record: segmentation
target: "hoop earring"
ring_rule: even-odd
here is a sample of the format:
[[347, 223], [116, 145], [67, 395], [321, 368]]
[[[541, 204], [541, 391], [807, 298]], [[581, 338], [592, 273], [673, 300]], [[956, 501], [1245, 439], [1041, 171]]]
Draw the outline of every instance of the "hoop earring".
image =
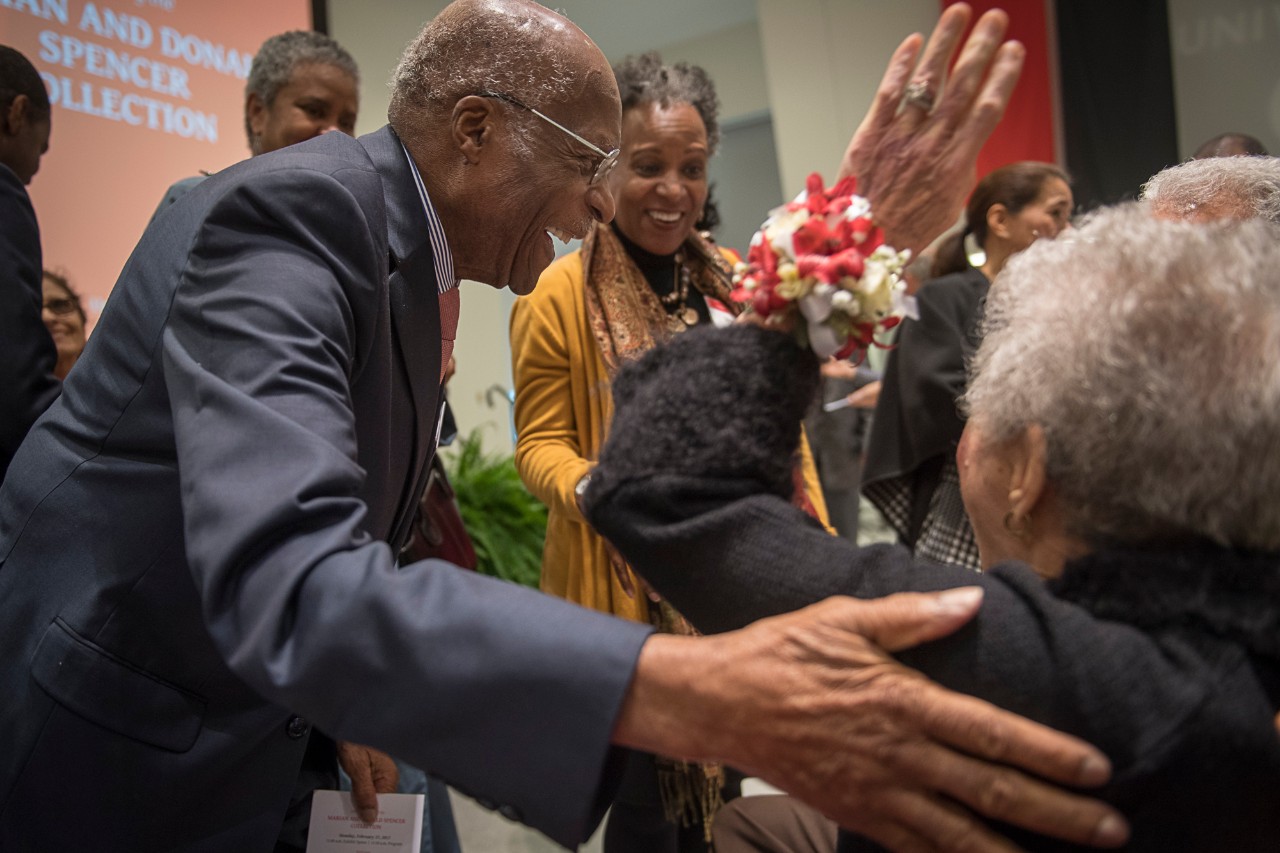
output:
[[1004, 515], [1003, 522], [1003, 527], [1008, 533], [1021, 541], [1029, 540], [1031, 533], [1030, 519], [1028, 515], [1016, 514], [1011, 510]]
[[962, 240], [963, 252], [970, 266], [977, 268], [982, 267], [986, 262], [987, 257], [985, 251], [972, 231], [966, 231]]

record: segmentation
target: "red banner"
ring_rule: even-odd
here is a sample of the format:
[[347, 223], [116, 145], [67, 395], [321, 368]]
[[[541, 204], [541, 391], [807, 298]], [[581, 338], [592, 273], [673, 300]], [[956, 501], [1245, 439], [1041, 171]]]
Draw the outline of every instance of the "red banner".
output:
[[[1050, 30], [1052, 23], [1050, 0], [964, 0], [974, 9], [974, 20], [990, 8], [1001, 8], [1009, 14], [1010, 24], [1007, 38], [1016, 39], [1026, 47], [1026, 60], [1022, 74], [1003, 118], [981, 152], [978, 162], [978, 178], [1007, 163], [1025, 160], [1034, 160], [1062, 164], [1055, 143], [1055, 130], [1058, 120], [1056, 85], [1056, 40]], [[958, 0], [942, 0], [943, 9]]]

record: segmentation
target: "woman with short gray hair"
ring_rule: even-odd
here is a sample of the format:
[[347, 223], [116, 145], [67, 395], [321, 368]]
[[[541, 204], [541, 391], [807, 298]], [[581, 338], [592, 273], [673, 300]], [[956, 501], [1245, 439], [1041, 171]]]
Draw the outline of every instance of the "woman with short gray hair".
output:
[[[794, 446], [817, 364], [783, 335], [743, 326], [692, 335], [648, 356], [616, 380], [614, 425], [586, 495], [587, 516], [645, 578], [704, 631], [722, 631], [835, 594], [875, 597], [899, 591], [980, 585], [986, 601], [973, 623], [952, 636], [900, 654], [900, 659], [945, 684], [1096, 743], [1112, 760], [1113, 777], [1100, 796], [1122, 810], [1133, 829], [1128, 850], [1271, 851], [1280, 835], [1280, 741], [1275, 728], [1280, 702], [1280, 359], [1280, 229], [1261, 221], [1201, 225], [1163, 221], [1136, 205], [1103, 212], [1056, 241], [1041, 241], [1010, 262], [990, 290], [986, 329], [967, 394], [969, 421], [957, 455], [963, 498], [978, 538], [985, 574], [914, 560], [901, 546], [858, 547], [819, 530], [791, 507], [774, 459]], [[692, 453], [706, 435], [739, 437], [734, 453]], [[1024, 834], [1012, 839], [1024, 848], [1045, 849], [1046, 839]], [[683, 435], [684, 456], [672, 454], [665, 435]], [[734, 399], [734, 406], [706, 406], [707, 399]]]

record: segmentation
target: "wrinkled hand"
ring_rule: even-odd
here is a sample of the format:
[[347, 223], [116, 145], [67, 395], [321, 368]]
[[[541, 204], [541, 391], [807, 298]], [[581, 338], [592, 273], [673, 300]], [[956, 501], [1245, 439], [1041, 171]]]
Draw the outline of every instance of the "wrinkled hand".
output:
[[1086, 744], [970, 697], [949, 691], [891, 659], [882, 649], [899, 650], [952, 632], [976, 613], [981, 592], [972, 588], [940, 594], [902, 594], [874, 601], [837, 598], [733, 632], [706, 638], [652, 637], [645, 645], [615, 736], [621, 743], [693, 759], [720, 759], [756, 775], [813, 806], [844, 825], [894, 850], [1010, 851], [1017, 849], [978, 820], [977, 814], [1078, 843], [1112, 847], [1124, 842], [1128, 829], [1119, 814], [1105, 804], [1063, 791], [1028, 774], [1070, 785], [1099, 785], [1110, 775], [1106, 757]]
[[339, 761], [343, 769], [351, 779], [353, 798], [361, 819], [366, 823], [376, 822], [378, 815], [377, 793], [395, 793], [398, 782], [398, 771], [393, 759], [387, 754], [369, 747], [349, 742], [338, 742], [337, 747]]
[[[895, 51], [873, 100], [873, 105], [849, 143], [838, 176], [855, 175], [859, 182], [859, 193], [869, 198], [889, 245], [918, 253], [955, 222], [976, 178], [976, 156], [1004, 112], [1022, 67], [1025, 51], [1018, 42], [1002, 42], [1009, 20], [1004, 12], [993, 9], [981, 17], [966, 42], [948, 81], [947, 70], [972, 11], [962, 3], [946, 8], [921, 56], [922, 37], [913, 33]], [[934, 95], [932, 112], [916, 102], [903, 103], [910, 82], [922, 85]]]

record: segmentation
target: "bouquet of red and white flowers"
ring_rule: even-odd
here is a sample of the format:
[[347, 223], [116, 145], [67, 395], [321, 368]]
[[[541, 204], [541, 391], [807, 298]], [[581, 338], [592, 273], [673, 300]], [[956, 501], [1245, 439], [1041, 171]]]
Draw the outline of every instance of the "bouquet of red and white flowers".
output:
[[846, 178], [828, 190], [816, 172], [806, 181], [806, 191], [795, 201], [774, 210], [751, 240], [746, 262], [735, 267], [733, 298], [772, 324], [794, 320], [797, 337], [821, 358], [860, 356], [870, 345], [880, 345], [876, 335], [897, 325], [904, 316], [915, 316], [914, 299], [907, 295], [902, 273], [911, 256], [909, 251], [900, 252], [884, 244], [883, 232], [874, 225], [869, 200], [857, 195], [855, 178]]

